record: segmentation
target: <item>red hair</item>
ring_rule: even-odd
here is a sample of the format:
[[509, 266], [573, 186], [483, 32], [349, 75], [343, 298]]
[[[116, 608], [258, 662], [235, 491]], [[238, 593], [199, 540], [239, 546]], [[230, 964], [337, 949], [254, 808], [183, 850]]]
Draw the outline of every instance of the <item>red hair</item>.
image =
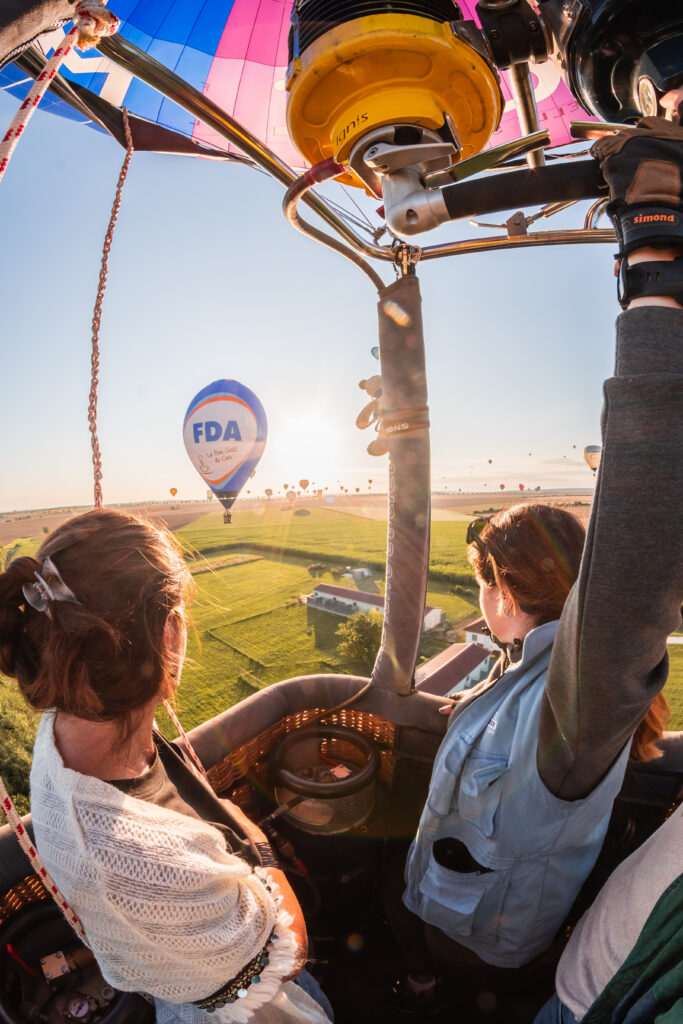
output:
[[[194, 593], [194, 583], [173, 535], [148, 521], [120, 511], [99, 508], [67, 520], [46, 539], [35, 557], [15, 559], [0, 576], [0, 671], [16, 679], [25, 698], [34, 709], [43, 710], [53, 707], [89, 721], [119, 721], [123, 738], [130, 734], [136, 712], [155, 698], [162, 700], [173, 694], [178, 663], [164, 635], [167, 624], [177, 626], [170, 613], [183, 609]], [[23, 596], [23, 584], [33, 583], [47, 556], [53, 560], [65, 584], [70, 588], [80, 603], [61, 601], [50, 603], [50, 616], [31, 607]]]
[[[467, 549], [468, 558], [478, 578], [489, 587], [498, 587], [500, 593], [533, 618], [536, 626], [559, 618], [571, 588], [578, 576], [585, 537], [584, 529], [575, 516], [563, 509], [541, 504], [518, 504], [493, 515], [479, 535], [485, 549], [485, 553], [473, 542]], [[669, 711], [665, 697], [660, 692], [654, 699], [633, 737], [630, 757], [637, 761], [647, 761], [659, 757], [662, 753], [657, 744], [667, 724]]]
[[474, 543], [469, 545], [467, 555], [477, 577], [490, 587], [498, 587], [502, 595], [508, 596], [516, 606], [533, 618], [536, 626], [559, 618], [569, 592], [578, 575], [585, 536], [585, 530], [573, 514], [558, 507], [540, 504], [517, 504], [493, 515], [480, 534], [486, 554]]

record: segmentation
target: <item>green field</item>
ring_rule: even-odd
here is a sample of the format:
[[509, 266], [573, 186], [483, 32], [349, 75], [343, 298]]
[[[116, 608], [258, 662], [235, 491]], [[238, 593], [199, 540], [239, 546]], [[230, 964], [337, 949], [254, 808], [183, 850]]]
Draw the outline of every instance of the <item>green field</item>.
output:
[[[261, 515], [250, 509], [234, 511], [232, 525], [224, 526], [221, 513], [209, 513], [177, 531], [177, 535], [189, 552], [215, 553], [228, 545], [258, 545], [320, 559], [334, 559], [337, 565], [347, 561], [383, 569], [386, 555], [386, 522], [374, 520], [328, 508], [294, 509], [262, 506]], [[432, 524], [430, 563], [430, 572], [455, 583], [454, 575], [463, 574], [473, 581], [473, 574], [465, 555], [466, 522], [438, 521]]]
[[[191, 728], [272, 682], [302, 674], [354, 671], [357, 667], [344, 662], [337, 650], [336, 626], [343, 620], [299, 603], [300, 595], [309, 593], [318, 581], [383, 594], [386, 523], [330, 509], [273, 509], [259, 516], [249, 509], [235, 512], [232, 526], [224, 526], [221, 513], [210, 513], [178, 531], [196, 582], [197, 598], [192, 610], [194, 624], [178, 696], [178, 713], [185, 727]], [[465, 587], [472, 574], [465, 560], [464, 522], [446, 521], [433, 523], [428, 604], [442, 608], [456, 629], [479, 613], [475, 592]], [[26, 807], [27, 776], [36, 717], [26, 710], [13, 682], [0, 679], [0, 771]], [[671, 729], [683, 729], [683, 645], [669, 645], [671, 671], [665, 692], [672, 708]], [[432, 634], [422, 639], [421, 659], [431, 656], [446, 645], [445, 637]], [[31, 553], [44, 537], [40, 536], [12, 543], [13, 555]], [[346, 565], [371, 567], [372, 577], [362, 580], [341, 576]], [[452, 592], [453, 573], [460, 574], [459, 595]], [[163, 731], [173, 735], [171, 724], [162, 722]]]

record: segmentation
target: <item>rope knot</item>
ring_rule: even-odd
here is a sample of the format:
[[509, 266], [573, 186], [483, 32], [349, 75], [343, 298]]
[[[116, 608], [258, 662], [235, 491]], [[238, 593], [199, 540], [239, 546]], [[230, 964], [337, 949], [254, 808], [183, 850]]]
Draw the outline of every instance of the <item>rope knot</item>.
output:
[[102, 37], [114, 35], [120, 28], [120, 19], [97, 0], [81, 0], [76, 7], [77, 46], [82, 50], [96, 45]]

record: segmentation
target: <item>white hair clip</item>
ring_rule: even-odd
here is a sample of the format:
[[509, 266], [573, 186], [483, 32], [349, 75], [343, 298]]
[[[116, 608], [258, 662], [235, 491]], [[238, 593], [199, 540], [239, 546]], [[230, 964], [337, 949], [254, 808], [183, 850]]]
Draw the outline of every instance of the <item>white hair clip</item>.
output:
[[35, 573], [36, 582], [24, 584], [22, 590], [24, 596], [29, 605], [39, 612], [43, 612], [51, 617], [49, 602], [62, 601], [80, 604], [71, 589], [66, 585], [52, 560], [48, 557], [44, 561], [41, 571]]

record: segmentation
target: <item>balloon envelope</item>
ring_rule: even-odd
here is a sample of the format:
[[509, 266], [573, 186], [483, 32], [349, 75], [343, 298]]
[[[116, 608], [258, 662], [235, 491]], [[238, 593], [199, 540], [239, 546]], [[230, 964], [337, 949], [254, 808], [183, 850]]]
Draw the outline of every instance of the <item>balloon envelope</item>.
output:
[[291, 504], [295, 501], [296, 497], [296, 492], [292, 490], [291, 490], [287, 492], [286, 497], [289, 503]]
[[[111, 5], [121, 20], [120, 34], [167, 66], [230, 114], [292, 166], [301, 167], [303, 162], [287, 134], [285, 81], [288, 62], [287, 40], [292, 0], [204, 0], [117, 0]], [[85, 90], [197, 144], [238, 153], [223, 138], [201, 124], [195, 118], [93, 50], [82, 52], [71, 50], [61, 74]], [[553, 146], [570, 142], [569, 123], [572, 119], [593, 120], [579, 106], [563, 82], [553, 61], [530, 67], [541, 126], [550, 130]], [[505, 105], [499, 129], [492, 135], [490, 146], [522, 135], [507, 71], [501, 72], [501, 84]], [[23, 99], [31, 84], [25, 72], [11, 63], [0, 71], [0, 87]], [[49, 93], [40, 107], [90, 125], [87, 116]], [[68, 25], [41, 36], [40, 43], [49, 54], [68, 31]], [[478, 21], [474, 0], [458, 0], [463, 18]]]
[[170, 488], [170, 492], [171, 496], [175, 496], [177, 493], [177, 488], [173, 487], [174, 488]]
[[198, 393], [191, 401], [184, 419], [183, 434], [186, 450], [196, 469], [227, 510], [231, 507], [244, 484], [260, 460], [267, 439], [267, 423], [264, 409], [256, 395], [247, 387], [235, 380], [223, 379], [213, 382]]
[[305, 490], [308, 488], [309, 484], [309, 480], [305, 478], [301, 479], [300, 478], [299, 484], [302, 489]]
[[600, 464], [601, 456], [601, 446], [593, 445], [589, 445], [584, 448], [583, 455], [584, 460], [591, 470], [595, 472]]

